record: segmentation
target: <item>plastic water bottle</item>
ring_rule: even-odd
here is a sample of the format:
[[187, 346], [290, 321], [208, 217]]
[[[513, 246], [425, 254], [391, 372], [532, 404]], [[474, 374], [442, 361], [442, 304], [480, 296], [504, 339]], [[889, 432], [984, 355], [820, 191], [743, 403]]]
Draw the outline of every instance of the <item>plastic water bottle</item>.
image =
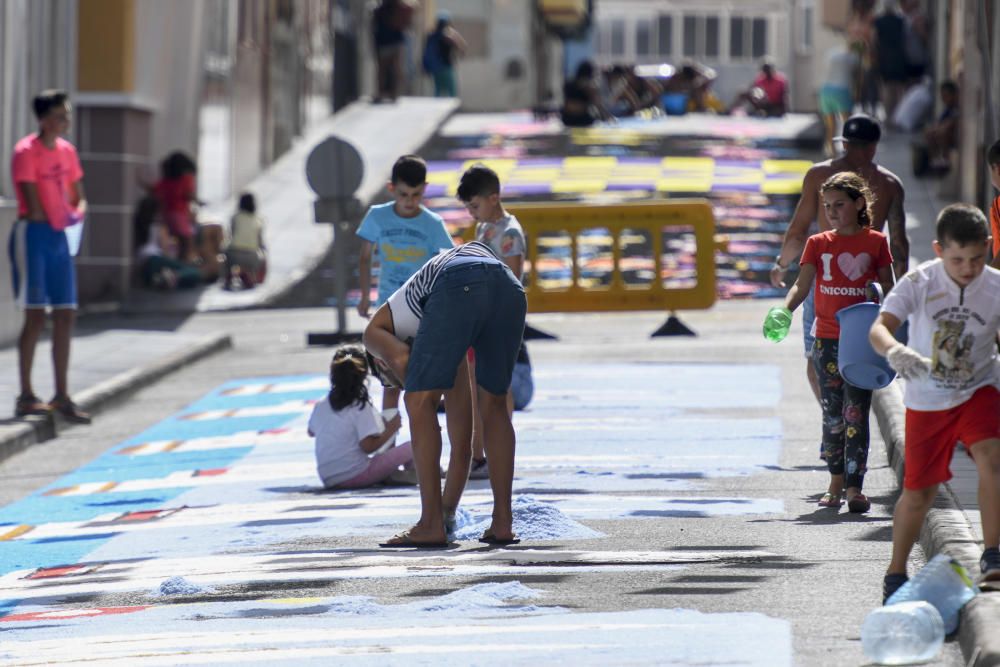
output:
[[865, 654], [873, 662], [884, 665], [901, 665], [927, 662], [935, 658], [941, 649], [944, 639], [944, 626], [940, 615], [934, 606], [925, 601], [913, 601], [877, 608], [867, 615], [862, 625], [861, 634], [862, 647]]
[[768, 311], [763, 324], [763, 331], [764, 337], [776, 343], [782, 341], [787, 335], [791, 326], [792, 314], [788, 309], [782, 306], [775, 306]]
[[903, 585], [886, 601], [887, 605], [920, 600], [927, 601], [935, 607], [942, 617], [946, 634], [952, 634], [958, 627], [960, 609], [979, 592], [968, 573], [958, 562], [944, 554], [938, 554], [933, 558], [912, 578]]

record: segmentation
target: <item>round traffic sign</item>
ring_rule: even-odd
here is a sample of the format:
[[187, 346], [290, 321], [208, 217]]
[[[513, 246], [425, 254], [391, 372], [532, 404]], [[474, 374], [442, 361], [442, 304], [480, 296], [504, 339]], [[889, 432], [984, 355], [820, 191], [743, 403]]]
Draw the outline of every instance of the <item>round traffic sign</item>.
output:
[[364, 166], [362, 156], [351, 143], [338, 137], [332, 136], [319, 143], [310, 153], [306, 163], [306, 177], [311, 188], [322, 198], [341, 198], [352, 197], [362, 181], [364, 174]]

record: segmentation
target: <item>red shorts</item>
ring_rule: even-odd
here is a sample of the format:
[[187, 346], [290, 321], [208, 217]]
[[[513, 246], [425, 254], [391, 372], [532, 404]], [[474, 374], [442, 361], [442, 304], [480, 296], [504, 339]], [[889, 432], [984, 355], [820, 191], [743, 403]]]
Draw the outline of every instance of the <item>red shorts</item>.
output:
[[956, 443], [960, 441], [969, 448], [984, 440], [1000, 438], [1000, 392], [993, 385], [979, 388], [968, 401], [948, 410], [934, 411], [922, 411], [906, 410], [904, 468], [904, 489], [922, 489], [951, 479], [950, 463]]

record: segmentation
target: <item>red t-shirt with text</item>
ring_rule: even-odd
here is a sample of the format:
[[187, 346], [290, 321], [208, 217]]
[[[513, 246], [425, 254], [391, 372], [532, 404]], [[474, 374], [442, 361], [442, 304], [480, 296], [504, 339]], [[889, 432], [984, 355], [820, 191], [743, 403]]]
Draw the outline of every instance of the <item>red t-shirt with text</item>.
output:
[[822, 232], [808, 238], [800, 263], [816, 266], [815, 288], [816, 338], [838, 338], [840, 332], [836, 314], [841, 309], [867, 300], [866, 283], [878, 279], [878, 270], [892, 265], [892, 259], [886, 235], [865, 227], [857, 235], [844, 236], [832, 231]]

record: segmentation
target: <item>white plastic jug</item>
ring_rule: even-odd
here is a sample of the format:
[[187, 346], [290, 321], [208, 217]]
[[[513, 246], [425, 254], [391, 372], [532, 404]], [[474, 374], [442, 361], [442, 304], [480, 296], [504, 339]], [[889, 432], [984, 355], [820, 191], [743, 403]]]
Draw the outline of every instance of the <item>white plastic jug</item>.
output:
[[866, 616], [861, 629], [862, 648], [866, 656], [875, 663], [883, 665], [902, 665], [923, 663], [934, 659], [940, 651], [944, 640], [944, 626], [940, 615], [934, 606], [925, 601], [914, 601], [876, 608]]

